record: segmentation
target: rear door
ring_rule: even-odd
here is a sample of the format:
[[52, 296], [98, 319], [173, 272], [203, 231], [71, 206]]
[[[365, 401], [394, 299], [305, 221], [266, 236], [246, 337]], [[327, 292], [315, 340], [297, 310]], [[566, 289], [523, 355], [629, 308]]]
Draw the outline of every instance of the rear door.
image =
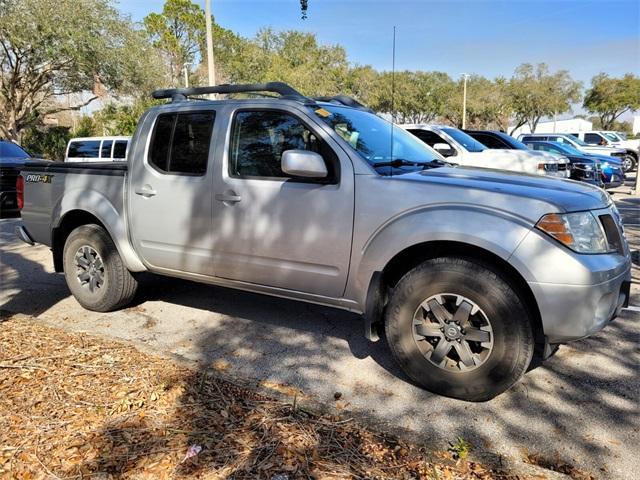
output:
[[[219, 277], [331, 297], [340, 297], [344, 292], [350, 260], [354, 206], [354, 175], [351, 160], [330, 136], [314, 121], [294, 110], [254, 108], [246, 104], [231, 113], [226, 146], [214, 186], [214, 228], [216, 239], [214, 262], [215, 275]], [[292, 149], [312, 150], [323, 156], [330, 176], [322, 180], [292, 178], [281, 171], [280, 163], [283, 152]]]
[[128, 194], [131, 237], [136, 250], [144, 262], [152, 268], [210, 275], [212, 271], [211, 253], [212, 241], [211, 221], [212, 215], [212, 173], [209, 160], [213, 147], [216, 112], [212, 109], [182, 111], [166, 111], [144, 121], [152, 124], [148, 127], [147, 145], [135, 143], [136, 151], [132, 153], [133, 160], [130, 164], [129, 190]]

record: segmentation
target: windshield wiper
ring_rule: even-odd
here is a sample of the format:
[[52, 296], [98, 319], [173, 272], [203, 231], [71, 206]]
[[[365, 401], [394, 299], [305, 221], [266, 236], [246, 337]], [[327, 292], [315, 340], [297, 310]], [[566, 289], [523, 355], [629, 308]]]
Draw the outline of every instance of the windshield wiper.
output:
[[393, 167], [395, 168], [403, 166], [419, 166], [424, 169], [429, 168], [434, 168], [452, 165], [450, 163], [440, 160], [432, 160], [427, 162], [421, 161], [412, 161], [404, 159], [395, 159], [390, 161], [378, 162], [372, 164], [373, 168], [384, 167]]

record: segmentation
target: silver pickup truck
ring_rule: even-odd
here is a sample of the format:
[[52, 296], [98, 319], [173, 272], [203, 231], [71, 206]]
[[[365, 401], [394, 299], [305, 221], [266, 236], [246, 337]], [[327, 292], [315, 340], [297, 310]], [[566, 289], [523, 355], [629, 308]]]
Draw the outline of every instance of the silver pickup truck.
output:
[[[308, 98], [281, 82], [256, 85], [230, 85], [157, 91], [153, 96], [173, 100], [150, 109], [142, 117], [130, 145], [127, 163], [91, 164], [27, 163], [18, 182], [23, 222], [17, 233], [25, 242], [50, 245], [56, 272], [64, 272], [69, 289], [84, 308], [104, 312], [127, 306], [136, 292], [136, 274], [144, 271], [341, 308], [364, 314], [365, 336], [375, 341], [381, 329], [398, 363], [415, 383], [443, 395], [474, 401], [486, 400], [508, 389], [525, 373], [533, 358], [547, 358], [558, 344], [590, 336], [611, 321], [628, 301], [631, 263], [619, 216], [608, 194], [596, 187], [567, 180], [447, 165], [439, 154], [407, 132], [388, 123], [349, 97]], [[273, 92], [281, 97], [214, 100], [188, 100], [191, 95]]]

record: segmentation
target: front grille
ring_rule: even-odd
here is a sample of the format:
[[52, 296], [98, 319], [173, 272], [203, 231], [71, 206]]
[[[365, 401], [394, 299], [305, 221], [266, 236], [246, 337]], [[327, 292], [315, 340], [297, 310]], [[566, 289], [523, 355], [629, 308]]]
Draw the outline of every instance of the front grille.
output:
[[622, 237], [615, 221], [610, 213], [598, 216], [604, 229], [610, 249], [624, 255], [624, 249], [623, 244]]
[[566, 163], [559, 163], [558, 166], [558, 170], [561, 171], [566, 171], [567, 169], [568, 168]]
[[3, 191], [14, 191], [16, 187], [16, 182], [19, 172], [18, 170], [11, 168], [0, 168], [0, 189]]

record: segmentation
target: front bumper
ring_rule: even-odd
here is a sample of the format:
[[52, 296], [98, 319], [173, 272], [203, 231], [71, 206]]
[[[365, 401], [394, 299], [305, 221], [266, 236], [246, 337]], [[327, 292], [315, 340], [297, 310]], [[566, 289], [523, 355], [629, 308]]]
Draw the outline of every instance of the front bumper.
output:
[[628, 303], [631, 278], [631, 254], [614, 210], [610, 207], [593, 211], [601, 220], [611, 243], [617, 241], [617, 251], [605, 254], [577, 254], [547, 235], [533, 228], [512, 255], [510, 261], [524, 276], [533, 294], [539, 309], [544, 334], [550, 343], [563, 343], [586, 337], [598, 331], [619, 314], [621, 308]]
[[565, 285], [528, 282], [536, 299], [543, 299], [538, 304], [543, 323], [544, 333], [550, 343], [563, 343], [580, 339], [596, 333], [617, 317], [624, 306], [628, 306], [631, 276], [629, 270], [613, 279], [597, 285]]

